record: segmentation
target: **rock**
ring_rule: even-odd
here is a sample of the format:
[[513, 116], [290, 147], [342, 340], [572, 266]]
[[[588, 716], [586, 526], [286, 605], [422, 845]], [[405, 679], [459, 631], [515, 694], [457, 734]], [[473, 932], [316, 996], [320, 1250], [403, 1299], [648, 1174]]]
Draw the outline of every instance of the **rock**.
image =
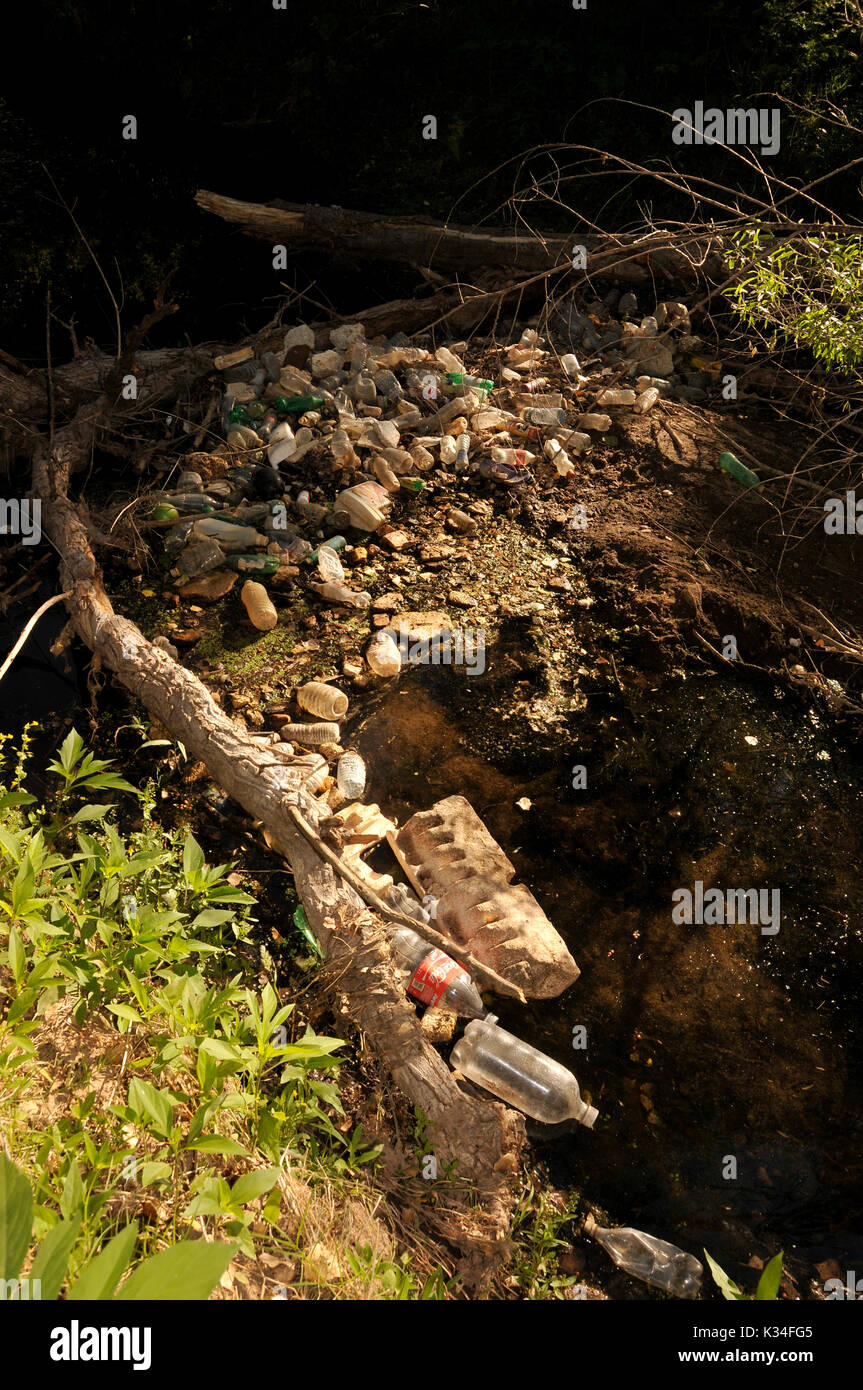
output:
[[343, 354], [335, 350], [315, 353], [309, 358], [309, 367], [313, 376], [317, 378], [325, 378], [332, 373], [337, 372], [341, 366]]
[[227, 595], [235, 585], [239, 577], [237, 572], [222, 570], [215, 570], [197, 579], [190, 581], [179, 590], [180, 597], [205, 603], [214, 603]]
[[684, 303], [669, 301], [664, 301], [657, 305], [655, 319], [659, 328], [681, 328], [687, 335], [690, 330], [689, 310]]
[[476, 607], [477, 600], [464, 590], [454, 589], [448, 593], [448, 601], [459, 607], [466, 608]]
[[[447, 525], [452, 529], [467, 534], [474, 532], [477, 528], [478, 523], [475, 519], [458, 509], [451, 509], [447, 514]], [[426, 558], [424, 554], [422, 558]]]
[[178, 660], [179, 654], [178, 649], [169, 641], [167, 637], [159, 635], [153, 639], [153, 645], [159, 648], [165, 652], [174, 660]]
[[413, 539], [409, 534], [398, 528], [394, 527], [390, 527], [384, 530], [379, 530], [378, 534], [387, 548], [392, 551], [397, 552], [401, 551], [414, 542]]
[[343, 356], [353, 342], [362, 340], [365, 336], [363, 324], [359, 323], [340, 325], [330, 331], [330, 341], [334, 349], [338, 350]]
[[396, 613], [403, 604], [403, 595], [396, 592], [390, 592], [372, 600], [371, 606], [373, 611], [385, 613]]
[[441, 610], [425, 610], [421, 611], [407, 611], [399, 615], [391, 625], [397, 637], [404, 634], [408, 641], [428, 641], [435, 636], [452, 631], [452, 625], [449, 615]]
[[627, 292], [620, 297], [617, 306], [618, 313], [621, 315], [632, 314], [636, 313], [638, 309], [638, 301], [636, 295], [632, 292]]
[[665, 344], [649, 337], [641, 338], [635, 337], [626, 342], [626, 355], [642, 367], [645, 374], [661, 377], [669, 377], [674, 369], [673, 353]]

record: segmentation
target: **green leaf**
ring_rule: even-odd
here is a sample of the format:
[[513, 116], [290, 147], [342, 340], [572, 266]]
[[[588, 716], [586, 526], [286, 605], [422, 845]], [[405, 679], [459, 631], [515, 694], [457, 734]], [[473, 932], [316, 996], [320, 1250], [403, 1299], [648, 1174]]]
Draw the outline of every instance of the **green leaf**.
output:
[[206, 1038], [201, 1044], [200, 1050], [220, 1060], [241, 1061], [245, 1060], [243, 1052], [233, 1045], [221, 1039], [213, 1038]]
[[60, 1202], [61, 1213], [69, 1220], [84, 1203], [84, 1189], [80, 1169], [77, 1161], [73, 1159], [67, 1173]]
[[159, 1091], [150, 1083], [136, 1077], [130, 1083], [128, 1090], [128, 1103], [138, 1114], [149, 1118], [159, 1134], [168, 1138], [173, 1124], [173, 1105], [164, 1091]]
[[148, 1259], [139, 1266], [121, 1288], [116, 1296], [119, 1301], [153, 1301], [206, 1300], [226, 1270], [237, 1250], [237, 1245], [199, 1241], [183, 1241]]
[[119, 1232], [90, 1262], [67, 1294], [67, 1301], [89, 1301], [109, 1299], [131, 1259], [138, 1233], [137, 1222], [133, 1221]]
[[79, 1233], [81, 1222], [77, 1220], [63, 1221], [54, 1226], [41, 1242], [29, 1273], [29, 1279], [41, 1281], [41, 1298], [46, 1301], [57, 1299], [63, 1284], [72, 1250]]
[[30, 1184], [24, 1173], [0, 1150], [0, 1277], [7, 1279], [17, 1278], [29, 1246], [33, 1212], [33, 1198]]
[[186, 1145], [184, 1151], [197, 1151], [207, 1153], [215, 1153], [251, 1157], [247, 1149], [234, 1140], [223, 1136], [214, 1135], [203, 1137]]
[[745, 1300], [746, 1297], [708, 1253], [705, 1248], [704, 1253], [714, 1280], [726, 1300], [733, 1301]]
[[108, 804], [92, 804], [82, 808], [71, 817], [70, 823], [77, 823], [101, 819], [110, 811], [115, 808]]
[[9, 964], [12, 971], [16, 986], [20, 986], [25, 976], [27, 959], [25, 949], [19, 933], [14, 925], [10, 928], [9, 941]]
[[183, 855], [183, 871], [187, 878], [193, 873], [202, 869], [204, 865], [204, 855], [200, 845], [190, 833], [185, 840]]
[[231, 1206], [242, 1206], [269, 1192], [277, 1181], [279, 1174], [279, 1168], [266, 1168], [248, 1173], [238, 1179], [231, 1188]]
[[141, 1015], [129, 1005], [113, 1003], [107, 1005], [108, 1010], [114, 1014], [119, 1018], [127, 1020], [131, 1022], [142, 1022]]
[[784, 1252], [780, 1252], [772, 1258], [763, 1271], [756, 1290], [755, 1299], [759, 1301], [773, 1300], [777, 1298], [779, 1286], [781, 1279]]

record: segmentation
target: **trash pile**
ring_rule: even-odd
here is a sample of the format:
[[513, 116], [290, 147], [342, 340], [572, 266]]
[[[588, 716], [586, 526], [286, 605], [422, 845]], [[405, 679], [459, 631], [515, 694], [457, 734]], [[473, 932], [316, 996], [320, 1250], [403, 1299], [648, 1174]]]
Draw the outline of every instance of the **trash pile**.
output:
[[[706, 399], [706, 385], [717, 382], [722, 365], [697, 356], [702, 341], [691, 334], [686, 305], [664, 301], [637, 325], [626, 316], [636, 307], [634, 294], [620, 296], [615, 320], [607, 308], [616, 291], [584, 315], [569, 311], [564, 328], [591, 356], [591, 370], [583, 371], [573, 351], [560, 356], [531, 327], [498, 355], [498, 381], [469, 373], [461, 356], [467, 344], [429, 349], [412, 345], [404, 335], [366, 342], [362, 324], [345, 324], [330, 331], [330, 348], [316, 352], [313, 329], [301, 324], [287, 331], [281, 352], [255, 356], [247, 347], [213, 360], [222, 380], [221, 424], [225, 440], [210, 451], [186, 454], [173, 491], [161, 493], [146, 520], [162, 530], [172, 576], [182, 598], [215, 603], [243, 577], [241, 598], [252, 626], [265, 633], [278, 623], [278, 612], [268, 591], [307, 576], [309, 586], [325, 603], [366, 610], [371, 603], [369, 592], [348, 583], [344, 563], [362, 564], [370, 541], [393, 555], [409, 546], [412, 538], [393, 517], [403, 505], [424, 504], [452, 484], [484, 479], [505, 490], [554, 485], [576, 474], [574, 459], [590, 452], [621, 410], [644, 414], [665, 394], [689, 400]], [[366, 659], [372, 674], [386, 678], [397, 673], [394, 633], [378, 632]], [[449, 531], [469, 536], [488, 512], [480, 501], [467, 508], [448, 506], [445, 522]], [[558, 391], [544, 372], [558, 377]], [[611, 384], [629, 377], [633, 385]]]

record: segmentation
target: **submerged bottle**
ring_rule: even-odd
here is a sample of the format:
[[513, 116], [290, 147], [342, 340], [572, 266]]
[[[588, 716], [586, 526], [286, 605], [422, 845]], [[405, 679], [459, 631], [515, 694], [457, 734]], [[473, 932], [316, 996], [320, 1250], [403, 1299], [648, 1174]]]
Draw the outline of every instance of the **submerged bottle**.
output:
[[361, 797], [365, 789], [366, 779], [366, 770], [364, 762], [360, 755], [353, 751], [348, 751], [340, 757], [337, 767], [337, 784], [339, 790], [346, 800], [355, 800]]
[[583, 1229], [604, 1247], [616, 1265], [631, 1275], [655, 1287], [682, 1298], [693, 1298], [697, 1296], [703, 1275], [703, 1267], [696, 1258], [670, 1243], [632, 1228], [603, 1228], [597, 1225], [591, 1214], [587, 1216]]
[[562, 1065], [498, 1026], [494, 1015], [488, 1015], [485, 1019], [469, 1024], [451, 1056], [451, 1065], [502, 1100], [543, 1123], [554, 1125], [572, 1117], [589, 1128], [593, 1126], [599, 1112], [581, 1099], [577, 1078]]
[[444, 952], [432, 946], [417, 933], [406, 926], [393, 931], [389, 940], [398, 967], [405, 977], [405, 987], [410, 996], [430, 1008], [443, 1007], [458, 1015], [476, 1020], [481, 1018], [486, 1012], [479, 994], [469, 974], [463, 967]]

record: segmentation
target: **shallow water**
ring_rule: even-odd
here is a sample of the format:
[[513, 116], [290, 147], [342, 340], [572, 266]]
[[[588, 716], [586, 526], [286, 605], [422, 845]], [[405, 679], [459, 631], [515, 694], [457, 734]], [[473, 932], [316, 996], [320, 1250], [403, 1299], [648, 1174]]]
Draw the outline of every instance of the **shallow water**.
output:
[[[804, 1298], [814, 1262], [834, 1258], [845, 1272], [863, 1264], [863, 1094], [859, 1040], [863, 985], [863, 911], [860, 904], [863, 770], [811, 714], [777, 692], [758, 691], [715, 677], [643, 679], [635, 693], [597, 697], [568, 719], [564, 735], [548, 731], [515, 738], [492, 710], [490, 680], [441, 666], [406, 673], [344, 726], [370, 767], [366, 800], [375, 800], [400, 822], [448, 794], [463, 793], [485, 821], [570, 947], [583, 973], [563, 997], [527, 1006], [495, 1000], [501, 1024], [571, 1067], [601, 1115], [593, 1132], [572, 1125], [558, 1133], [528, 1126], [555, 1183], [578, 1190], [618, 1222], [640, 1226], [701, 1254], [703, 1245], [749, 1288], [755, 1281], [747, 1260], [784, 1249]], [[780, 889], [779, 934], [763, 935], [758, 924], [680, 926], [672, 921], [672, 892], [701, 879], [706, 887]], [[587, 789], [573, 791], [571, 769], [578, 762], [587, 767]], [[573, 1027], [587, 1027], [587, 1050], [572, 1049]]]

